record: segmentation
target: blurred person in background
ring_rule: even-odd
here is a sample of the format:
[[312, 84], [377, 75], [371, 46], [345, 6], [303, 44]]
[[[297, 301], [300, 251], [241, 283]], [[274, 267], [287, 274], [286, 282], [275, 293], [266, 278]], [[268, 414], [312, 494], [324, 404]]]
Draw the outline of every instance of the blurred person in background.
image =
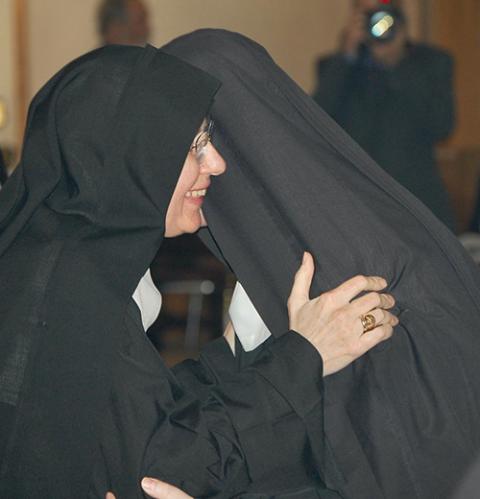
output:
[[453, 230], [455, 225], [447, 193], [435, 164], [434, 147], [438, 142], [448, 137], [454, 125], [454, 101], [452, 83], [453, 66], [452, 59], [446, 52], [430, 46], [411, 42], [408, 37], [407, 22], [401, 1], [354, 0], [349, 21], [342, 34], [338, 53], [319, 59], [317, 67], [317, 86], [313, 96], [314, 100], [328, 112], [386, 171], [430, 208], [436, 216]]
[[102, 0], [99, 6], [97, 19], [98, 25], [98, 32], [104, 45], [116, 44], [144, 46], [148, 41], [150, 34], [149, 18], [148, 11], [144, 3], [140, 0]]

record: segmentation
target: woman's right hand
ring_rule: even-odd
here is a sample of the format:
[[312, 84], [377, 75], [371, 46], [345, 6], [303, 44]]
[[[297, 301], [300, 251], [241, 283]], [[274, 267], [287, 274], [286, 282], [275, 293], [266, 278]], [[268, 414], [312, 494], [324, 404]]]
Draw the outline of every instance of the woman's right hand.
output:
[[[308, 253], [304, 253], [303, 261], [295, 276], [294, 282], [288, 302], [290, 328], [303, 336], [316, 348], [323, 360], [323, 375], [327, 376], [344, 368], [376, 345], [392, 336], [394, 326], [398, 324], [398, 318], [387, 311], [396, 303], [391, 295], [378, 293], [388, 285], [383, 278], [377, 277], [357, 276], [348, 280], [336, 288], [311, 300], [309, 294], [314, 272], [313, 257]], [[370, 313], [375, 319], [376, 327], [366, 333], [362, 324], [362, 317]], [[368, 293], [356, 298], [362, 291]]]
[[[146, 477], [142, 480], [141, 485], [144, 491], [153, 499], [194, 499], [190, 496], [174, 486], [156, 479]], [[106, 493], [106, 499], [116, 499], [114, 494], [111, 492]]]

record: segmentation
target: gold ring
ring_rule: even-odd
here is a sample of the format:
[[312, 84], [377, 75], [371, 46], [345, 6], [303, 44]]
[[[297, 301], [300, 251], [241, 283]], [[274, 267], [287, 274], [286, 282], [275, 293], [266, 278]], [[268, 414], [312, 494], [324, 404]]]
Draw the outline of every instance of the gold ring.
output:
[[371, 314], [361, 315], [360, 318], [363, 328], [363, 332], [365, 333], [375, 329], [376, 325], [376, 321], [375, 317]]

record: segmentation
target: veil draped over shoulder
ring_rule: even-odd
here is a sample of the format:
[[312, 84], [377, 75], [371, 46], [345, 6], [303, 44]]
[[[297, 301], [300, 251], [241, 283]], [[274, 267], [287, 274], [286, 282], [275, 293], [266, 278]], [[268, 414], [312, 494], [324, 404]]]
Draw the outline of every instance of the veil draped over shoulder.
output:
[[342, 371], [323, 380], [324, 403], [308, 421], [317, 468], [327, 486], [349, 499], [435, 499], [446, 498], [480, 448], [480, 366], [480, 273], [451, 232], [412, 195], [392, 179], [279, 68], [261, 46], [241, 35], [218, 30], [201, 30], [174, 40], [163, 49], [210, 73], [223, 83], [210, 112], [217, 125], [213, 141], [228, 163], [227, 173], [211, 188], [205, 209], [210, 228], [202, 236], [229, 263], [273, 335], [287, 330], [286, 302], [292, 280], [304, 249], [313, 253], [317, 265], [312, 293], [316, 295], [357, 274], [379, 275], [388, 279], [388, 291], [395, 296], [400, 323], [392, 339], [380, 345]]

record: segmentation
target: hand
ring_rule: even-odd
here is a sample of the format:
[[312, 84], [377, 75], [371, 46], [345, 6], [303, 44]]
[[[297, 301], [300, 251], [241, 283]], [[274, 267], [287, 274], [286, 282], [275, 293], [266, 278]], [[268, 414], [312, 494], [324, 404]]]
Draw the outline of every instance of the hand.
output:
[[366, 23], [366, 19], [365, 15], [361, 9], [356, 9], [353, 13], [346, 27], [343, 32], [341, 40], [341, 50], [346, 56], [355, 57], [357, 56], [360, 45], [365, 42], [366, 36], [366, 31], [365, 27]]
[[[314, 272], [313, 258], [309, 253], [305, 253], [302, 263], [295, 276], [294, 282], [288, 302], [290, 328], [305, 337], [319, 352], [323, 361], [323, 375], [326, 376], [342, 369], [361, 356], [379, 343], [391, 337], [394, 326], [398, 324], [398, 319], [388, 311], [396, 303], [391, 295], [377, 293], [386, 287], [386, 281], [379, 277], [357, 276], [348, 280], [336, 288], [310, 301], [309, 292]], [[361, 315], [372, 314], [376, 321], [376, 328], [365, 333], [361, 321]], [[359, 298], [355, 298], [360, 292], [371, 291]]]
[[[186, 494], [179, 489], [162, 481], [150, 478], [144, 478], [142, 481], [142, 487], [145, 492], [153, 499], [193, 499], [192, 497]], [[114, 493], [108, 492], [105, 499], [115, 499]]]

